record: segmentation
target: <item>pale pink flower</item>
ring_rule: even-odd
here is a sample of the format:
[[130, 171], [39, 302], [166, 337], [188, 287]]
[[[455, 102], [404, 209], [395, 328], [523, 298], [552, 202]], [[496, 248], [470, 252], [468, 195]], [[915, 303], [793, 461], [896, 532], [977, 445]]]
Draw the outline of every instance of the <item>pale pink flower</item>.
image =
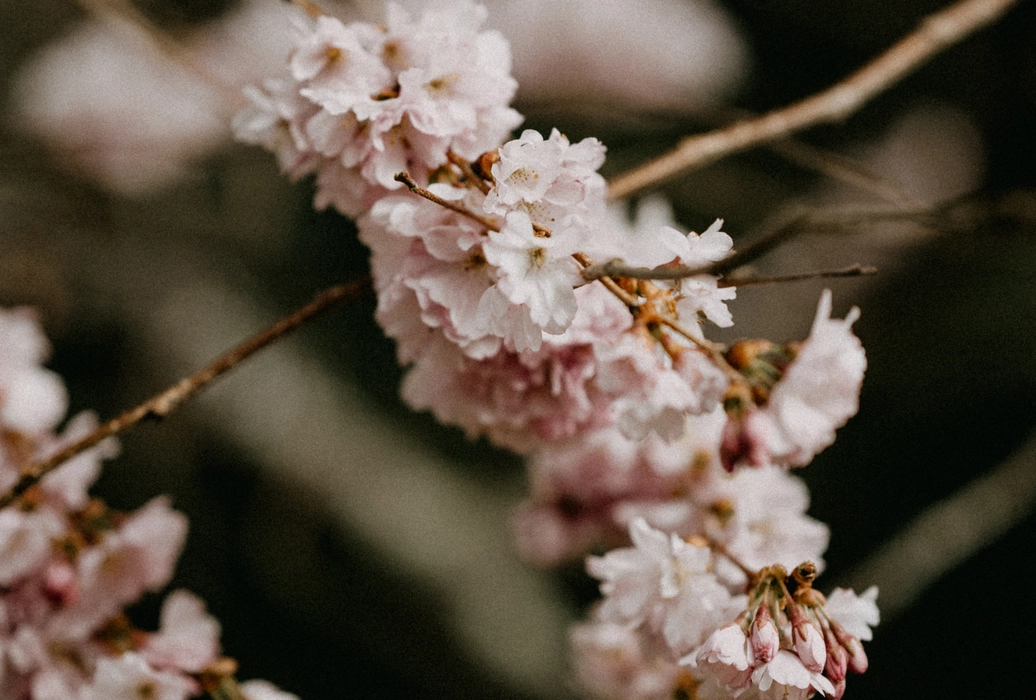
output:
[[707, 547], [692, 545], [676, 536], [652, 528], [642, 519], [637, 519], [630, 525], [630, 536], [634, 546], [610, 551], [602, 557], [588, 557], [587, 570], [593, 576], [602, 580], [601, 589], [604, 598], [596, 613], [600, 620], [617, 622], [634, 626], [646, 623], [652, 631], [661, 636], [675, 655], [685, 654], [702, 643], [709, 634], [744, 607], [746, 598], [731, 596], [710, 571], [711, 552]]
[[585, 344], [545, 343], [536, 351], [513, 352], [503, 348], [493, 356], [477, 360], [467, 356], [454, 344], [437, 335], [430, 338], [423, 353], [406, 376], [402, 390], [404, 399], [416, 410], [430, 409], [442, 423], [458, 425], [471, 436], [484, 435], [494, 442], [519, 452], [526, 452], [540, 445], [569, 437], [578, 431], [602, 425], [608, 420], [607, 398], [594, 388], [592, 381], [596, 365], [592, 349]]
[[806, 700], [814, 691], [829, 697], [836, 691], [830, 681], [820, 673], [809, 671], [797, 655], [781, 648], [772, 660], [755, 668], [752, 674], [753, 692], [749, 692], [745, 697], [770, 699], [785, 698], [789, 700]]
[[[824, 569], [822, 556], [828, 545], [829, 531], [826, 525], [808, 516], [809, 494], [805, 484], [782, 468], [768, 466], [756, 469], [740, 470], [729, 476], [716, 466], [710, 470], [709, 478], [694, 497], [700, 507], [702, 531], [719, 542], [749, 568], [758, 569], [774, 564], [780, 564], [790, 570], [803, 561], [815, 562], [819, 570]], [[724, 566], [716, 571], [726, 580], [733, 584], [744, 583], [744, 574], [734, 566]]]
[[758, 609], [751, 626], [750, 642], [755, 661], [754, 666], [767, 663], [775, 657], [780, 647], [780, 636], [767, 605], [761, 604]]
[[535, 221], [548, 227], [571, 225], [573, 218], [585, 225], [603, 214], [606, 183], [596, 170], [603, 164], [605, 149], [596, 139], [588, 138], [574, 145], [554, 128], [548, 140], [534, 130], [525, 130], [519, 139], [509, 141], [499, 149], [499, 160], [492, 165], [492, 173], [495, 183], [486, 198], [484, 206], [487, 212], [503, 215], [516, 210], [525, 211]]
[[597, 382], [602, 391], [613, 396], [618, 428], [630, 439], [637, 440], [652, 432], [667, 440], [675, 440], [683, 434], [686, 416], [707, 413], [718, 407], [729, 381], [724, 373], [697, 350], [687, 347], [681, 355], [680, 365], [674, 367], [670, 358], [653, 339], [632, 333], [624, 335], [617, 343], [597, 343], [595, 349], [599, 364]]
[[29, 512], [24, 512], [11, 508], [0, 510], [0, 586], [10, 586], [23, 577], [38, 571], [42, 568], [51, 555], [51, 541], [56, 538], [63, 532], [64, 524], [56, 514], [46, 509], [39, 509]]
[[146, 42], [132, 40], [98, 21], [84, 23], [58, 42], [47, 47], [22, 70], [16, 90], [16, 119], [22, 128], [52, 145], [63, 162], [109, 189], [135, 196], [161, 188], [190, 174], [192, 164], [224, 142], [227, 135], [226, 106], [219, 92], [190, 72], [168, 60]]
[[72, 639], [83, 639], [105, 620], [148, 590], [156, 590], [168, 583], [186, 538], [187, 521], [185, 516], [171, 509], [167, 498], [156, 497], [125, 520], [120, 529], [106, 533], [101, 542], [82, 551], [76, 563], [80, 592], [74, 605], [58, 612], [47, 625], [53, 634]]
[[249, 86], [243, 88], [243, 93], [251, 105], [239, 111], [234, 117], [232, 123], [235, 138], [244, 143], [262, 146], [274, 154], [283, 172], [293, 179], [298, 179], [316, 170], [321, 161], [319, 152], [308, 143], [305, 125], [318, 111], [318, 107], [299, 95], [294, 81], [282, 78], [269, 78], [262, 82], [261, 87]]
[[679, 685], [682, 669], [670, 659], [664, 649], [656, 649], [641, 635], [627, 626], [611, 622], [598, 622], [575, 624], [570, 632], [575, 680], [579, 686], [593, 697], [605, 700], [670, 700]]
[[675, 106], [697, 109], [723, 100], [744, 74], [748, 63], [745, 43], [729, 16], [712, 0], [640, 0], [635, 14], [623, 0], [567, 0], [564, 4], [547, 0], [526, 0], [519, 2], [500, 0], [490, 3], [490, 22], [509, 36], [515, 51], [515, 74], [521, 85], [522, 98], [539, 103], [575, 101], [579, 104], [595, 103], [602, 108], [628, 105], [639, 109]]
[[430, 6], [416, 21], [398, 6], [390, 6], [386, 25], [354, 23], [347, 25], [326, 16], [300, 28], [300, 38], [292, 55], [290, 79], [265, 93], [251, 92], [253, 107], [236, 121], [239, 138], [272, 148], [293, 175], [317, 171], [316, 207], [332, 205], [350, 217], [360, 215], [388, 192], [402, 187], [393, 177], [405, 169], [419, 182], [427, 184], [430, 172], [446, 163], [448, 151], [471, 160], [496, 147], [522, 119], [508, 104], [517, 86], [510, 76], [510, 54], [507, 44], [497, 32], [479, 30], [486, 11], [468, 0], [445, 0]]
[[292, 54], [289, 65], [292, 77], [301, 84], [300, 94], [334, 115], [343, 114], [368, 101], [373, 101], [372, 96], [384, 89], [392, 87], [392, 73], [372, 51], [378, 49], [373, 40], [379, 32], [376, 27], [360, 23], [352, 23], [347, 26], [336, 18], [325, 15], [318, 18], [311, 30], [301, 29], [301, 37]]
[[844, 320], [831, 320], [831, 293], [826, 289], [822, 296], [810, 335], [803, 343], [795, 358], [770, 393], [767, 403], [761, 408], [749, 406], [741, 417], [733, 416], [724, 437], [725, 463], [732, 467], [743, 460], [756, 466], [770, 462], [784, 466], [802, 466], [809, 463], [815, 455], [834, 442], [836, 430], [858, 411], [858, 399], [866, 362], [861, 342], [851, 331], [851, 325], [859, 317], [859, 309], [853, 308]]
[[54, 428], [67, 411], [68, 399], [63, 383], [56, 374], [40, 366], [50, 355], [50, 345], [44, 335], [34, 312], [26, 308], [10, 310], [0, 309], [0, 422], [8, 429], [35, 436]]
[[264, 680], [250, 680], [240, 684], [239, 688], [245, 700], [299, 700], [298, 696], [281, 690], [271, 683]]
[[127, 652], [115, 658], [101, 658], [98, 662], [92, 683], [82, 694], [82, 700], [185, 700], [196, 693], [199, 688], [196, 682], [189, 678], [179, 674], [156, 670], [148, 665], [144, 658], [134, 652]]
[[507, 213], [506, 221], [500, 232], [490, 231], [488, 240], [483, 246], [485, 257], [496, 269], [498, 290], [513, 304], [525, 306], [533, 323], [547, 333], [558, 334], [563, 333], [576, 315], [577, 304], [573, 288], [582, 283], [578, 265], [571, 255], [580, 248], [581, 232], [571, 228], [558, 229], [549, 237], [543, 237], [534, 232], [529, 215], [521, 211]]
[[193, 673], [198, 673], [218, 658], [220, 647], [219, 643], [220, 629], [219, 622], [206, 612], [204, 602], [186, 590], [176, 590], [169, 594], [163, 603], [160, 620], [160, 629], [148, 639], [140, 654], [154, 667]]
[[681, 660], [681, 663], [689, 665], [705, 676], [713, 678], [720, 684], [735, 691], [746, 687], [750, 681], [753, 667], [753, 650], [743, 628], [738, 622], [732, 622], [714, 631], [695, 653]]
[[880, 613], [876, 603], [878, 592], [877, 586], [872, 586], [862, 593], [858, 595], [850, 589], [837, 588], [826, 597], [825, 610], [830, 617], [834, 619], [852, 636], [863, 641], [868, 641], [872, 639], [872, 628], [880, 622]]
[[797, 654], [802, 663], [810, 672], [818, 673], [823, 671], [827, 658], [824, 639], [819, 629], [811, 622], [807, 618], [801, 607], [794, 601], [788, 601], [786, 610], [791, 628], [792, 643]]

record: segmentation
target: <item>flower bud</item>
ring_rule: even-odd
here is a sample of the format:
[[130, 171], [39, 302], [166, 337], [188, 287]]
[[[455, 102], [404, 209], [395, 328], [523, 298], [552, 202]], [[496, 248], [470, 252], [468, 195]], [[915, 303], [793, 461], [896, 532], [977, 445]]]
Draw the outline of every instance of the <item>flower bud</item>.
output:
[[756, 665], [768, 663], [775, 657], [779, 647], [779, 634], [766, 605], [760, 605], [752, 625], [751, 638], [751, 644], [756, 660]]
[[867, 671], [869, 663], [861, 643], [858, 639], [850, 634], [840, 625], [835, 621], [831, 619], [831, 629], [839, 644], [844, 648], [848, 655], [847, 668], [855, 673], [861, 674]]
[[826, 645], [827, 657], [825, 665], [825, 674], [834, 684], [845, 679], [848, 660], [848, 655], [845, 649], [840, 645], [835, 637], [829, 630], [825, 630], [824, 636]]
[[818, 673], [824, 668], [827, 657], [823, 637], [817, 628], [806, 617], [801, 607], [790, 600], [787, 609], [792, 626], [792, 639], [797, 654], [805, 667], [811, 672]]

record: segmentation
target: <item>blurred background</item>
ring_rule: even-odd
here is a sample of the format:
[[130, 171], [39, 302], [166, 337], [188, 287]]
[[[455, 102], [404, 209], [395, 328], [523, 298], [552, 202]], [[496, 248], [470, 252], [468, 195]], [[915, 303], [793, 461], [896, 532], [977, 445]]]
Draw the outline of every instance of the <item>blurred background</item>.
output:
[[[879, 585], [883, 620], [868, 648], [872, 668], [849, 682], [848, 697], [1025, 695], [1036, 615], [1024, 596], [1036, 560], [1036, 6], [1022, 1], [1005, 19], [939, 56], [843, 124], [813, 129], [792, 142], [726, 159], [662, 187], [685, 229], [703, 230], [718, 216], [741, 246], [789, 207], [902, 206], [948, 203], [939, 217], [800, 237], [757, 264], [762, 274], [872, 263], [881, 270], [875, 278], [743, 288], [732, 306], [735, 337], [803, 338], [824, 285], [833, 287], [837, 317], [856, 304], [864, 313], [855, 327], [870, 360], [858, 415], [802, 475], [814, 494], [810, 514], [831, 525], [832, 541], [819, 587]], [[532, 570], [516, 558], [507, 522], [526, 489], [521, 461], [407, 410], [396, 397], [401, 372], [366, 300], [322, 318], [245, 365], [162, 424], [141, 426], [122, 438], [122, 456], [108, 464], [95, 492], [119, 508], [134, 509], [156, 493], [170, 493], [193, 527], [174, 585], [194, 589], [223, 623], [224, 651], [241, 662], [241, 678], [266, 677], [303, 698], [568, 698], [566, 626], [593, 600], [594, 589], [577, 564], [555, 573]], [[288, 5], [276, 0], [6, 0], [0, 6], [0, 304], [37, 306], [55, 347], [50, 366], [66, 377], [75, 410], [93, 409], [106, 418], [146, 398], [333, 284], [366, 274], [367, 259], [350, 221], [333, 212], [313, 212], [311, 183], [288, 183], [267, 153], [230, 142], [228, 120], [242, 104], [239, 88], [279, 69], [290, 43]], [[949, 3], [932, 0], [641, 0], [489, 1], [490, 24], [511, 38], [526, 127], [600, 138], [610, 149], [605, 175], [613, 175], [739, 113], [779, 107], [831, 85]], [[380, 19], [384, 8], [375, 0], [322, 4], [343, 18]], [[133, 611], [141, 625], [154, 625], [160, 597]]]

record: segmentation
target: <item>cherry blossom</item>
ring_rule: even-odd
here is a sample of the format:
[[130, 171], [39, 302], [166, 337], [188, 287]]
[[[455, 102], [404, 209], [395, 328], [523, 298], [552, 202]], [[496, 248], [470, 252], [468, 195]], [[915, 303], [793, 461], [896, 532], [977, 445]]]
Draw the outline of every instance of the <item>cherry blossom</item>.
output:
[[400, 187], [394, 175], [408, 169], [416, 179], [427, 184], [430, 173], [446, 162], [449, 152], [471, 160], [496, 147], [521, 122], [521, 116], [508, 106], [517, 86], [510, 74], [510, 47], [497, 32], [480, 29], [487, 13], [469, 0], [444, 0], [430, 4], [418, 19], [390, 3], [385, 25], [357, 22], [347, 24], [324, 15], [312, 22], [301, 19], [287, 77], [246, 93], [253, 105], [235, 121], [238, 138], [276, 150], [286, 171], [295, 177], [311, 172], [317, 172], [316, 204], [321, 208], [332, 205], [347, 215], [357, 216], [368, 210], [383, 195]]
[[779, 380], [769, 389], [766, 402], [762, 407], [737, 405], [723, 439], [724, 461], [730, 467], [743, 461], [756, 465], [770, 462], [787, 466], [803, 466], [835, 440], [835, 433], [858, 409], [858, 398], [866, 362], [861, 342], [850, 330], [859, 314], [855, 307], [843, 320], [831, 320], [831, 293], [826, 289], [821, 298], [810, 335], [797, 350]]

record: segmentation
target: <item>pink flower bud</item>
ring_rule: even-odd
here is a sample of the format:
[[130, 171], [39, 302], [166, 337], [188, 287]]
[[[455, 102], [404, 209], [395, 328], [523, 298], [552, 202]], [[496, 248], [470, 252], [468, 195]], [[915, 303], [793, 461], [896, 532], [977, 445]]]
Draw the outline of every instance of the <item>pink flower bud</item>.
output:
[[778, 650], [780, 641], [778, 632], [766, 605], [760, 605], [757, 612], [752, 626], [751, 639], [752, 649], [755, 655], [756, 665], [769, 663], [775, 657]]
[[844, 678], [834, 683], [834, 692], [829, 696], [831, 700], [840, 700], [844, 694], [846, 687], [846, 682]]
[[43, 593], [51, 601], [62, 607], [69, 607], [75, 603], [79, 596], [79, 589], [75, 571], [71, 564], [63, 560], [56, 560], [48, 564], [43, 585]]
[[849, 637], [849, 644], [843, 642], [843, 646], [849, 654], [848, 665], [848, 669], [855, 673], [860, 674], [866, 672], [869, 662], [861, 643], [855, 637]]
[[827, 655], [827, 659], [825, 665], [825, 674], [834, 684], [845, 679], [848, 660], [848, 655], [846, 651], [838, 642], [833, 633], [829, 630], [825, 630], [825, 638]]
[[850, 634], [840, 625], [835, 621], [831, 619], [831, 629], [838, 642], [845, 650], [848, 654], [848, 669], [855, 673], [861, 674], [867, 671], [869, 663], [860, 641], [855, 637]]
[[787, 609], [792, 626], [792, 638], [795, 649], [804, 666], [811, 672], [818, 673], [824, 668], [827, 656], [824, 641], [820, 632], [806, 617], [801, 607], [790, 600]]

